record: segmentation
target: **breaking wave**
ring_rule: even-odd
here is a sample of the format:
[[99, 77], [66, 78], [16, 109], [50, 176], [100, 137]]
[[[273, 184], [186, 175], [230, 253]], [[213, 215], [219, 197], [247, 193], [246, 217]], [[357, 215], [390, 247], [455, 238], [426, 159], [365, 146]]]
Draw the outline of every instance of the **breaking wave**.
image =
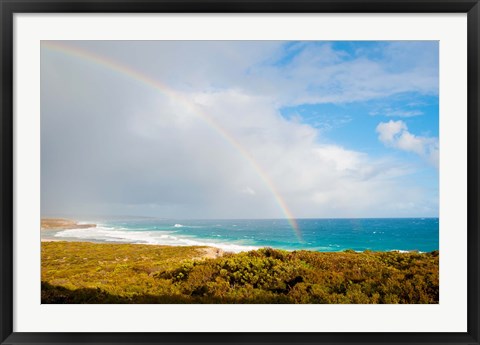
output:
[[192, 236], [182, 235], [180, 236], [173, 231], [137, 231], [101, 226], [93, 228], [73, 229], [60, 231], [54, 235], [54, 237], [69, 240], [77, 240], [99, 242], [126, 243], [139, 244], [161, 245], [180, 246], [209, 246], [219, 248], [227, 252], [240, 252], [258, 249], [261, 247], [229, 243], [219, 242], [208, 239], [200, 239]]

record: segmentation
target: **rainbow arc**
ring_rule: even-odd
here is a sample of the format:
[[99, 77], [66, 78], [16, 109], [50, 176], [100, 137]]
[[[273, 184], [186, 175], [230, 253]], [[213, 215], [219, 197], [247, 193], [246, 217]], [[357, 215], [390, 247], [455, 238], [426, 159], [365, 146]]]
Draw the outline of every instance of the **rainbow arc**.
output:
[[61, 41], [42, 41], [42, 46], [54, 51], [86, 61], [103, 67], [139, 82], [160, 92], [164, 95], [175, 101], [180, 102], [184, 105], [200, 118], [228, 143], [247, 161], [270, 191], [282, 212], [286, 217], [298, 240], [302, 241], [300, 229], [296, 220], [284, 199], [271, 179], [268, 175], [247, 149], [243, 147], [239, 141], [227, 130], [206, 112], [189, 99], [180, 93], [173, 90], [163, 83], [150, 77], [147, 75], [117, 61], [65, 43]]

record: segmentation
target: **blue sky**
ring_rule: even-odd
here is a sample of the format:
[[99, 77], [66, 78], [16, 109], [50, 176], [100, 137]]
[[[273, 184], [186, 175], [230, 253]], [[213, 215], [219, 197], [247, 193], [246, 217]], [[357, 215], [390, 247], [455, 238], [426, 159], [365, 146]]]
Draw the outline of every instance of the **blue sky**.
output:
[[[322, 134], [322, 140], [338, 143], [350, 149], [359, 149], [372, 155], [380, 155], [393, 153], [391, 149], [382, 144], [378, 139], [374, 130], [380, 121], [401, 120], [408, 124], [409, 130], [423, 136], [438, 137], [439, 126], [438, 105], [438, 96], [406, 93], [373, 100], [348, 103], [334, 103], [304, 104], [284, 107], [280, 109], [282, 115], [288, 119], [297, 119], [318, 129]], [[405, 152], [396, 152], [405, 157], [411, 156]]]
[[[62, 49], [42, 42], [42, 214], [72, 214], [73, 210], [86, 214], [122, 214], [185, 218], [283, 218], [287, 212], [279, 206], [281, 198], [295, 217], [413, 217], [438, 216], [439, 91], [438, 66], [438, 41], [356, 41], [324, 42], [238, 41], [69, 41], [61, 43]], [[126, 68], [163, 85], [160, 89], [124, 73]], [[115, 66], [97, 61], [114, 61]]]

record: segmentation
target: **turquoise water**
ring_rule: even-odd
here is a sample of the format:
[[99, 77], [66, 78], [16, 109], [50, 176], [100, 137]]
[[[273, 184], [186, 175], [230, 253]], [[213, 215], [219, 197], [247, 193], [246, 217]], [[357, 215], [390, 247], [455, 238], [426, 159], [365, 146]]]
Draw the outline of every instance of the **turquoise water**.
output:
[[439, 218], [404, 218], [387, 219], [297, 219], [302, 238], [299, 238], [286, 219], [258, 220], [183, 220], [161, 219], [132, 219], [100, 221], [96, 220], [97, 228], [64, 230], [51, 235], [58, 239], [90, 241], [176, 245], [209, 245], [235, 252], [263, 247], [270, 247], [291, 250], [304, 249], [318, 251], [339, 251], [350, 249], [357, 251], [371, 250], [376, 251], [400, 250], [405, 251], [415, 250], [426, 252], [439, 249]]

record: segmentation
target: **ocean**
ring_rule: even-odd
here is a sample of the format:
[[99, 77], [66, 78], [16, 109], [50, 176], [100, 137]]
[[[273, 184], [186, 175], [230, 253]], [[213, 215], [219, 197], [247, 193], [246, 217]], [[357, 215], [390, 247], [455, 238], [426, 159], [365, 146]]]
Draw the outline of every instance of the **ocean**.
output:
[[439, 249], [439, 218], [433, 218], [321, 219], [297, 219], [299, 233], [297, 233], [286, 219], [243, 220], [182, 220], [141, 218], [143, 219], [121, 219], [102, 221], [95, 220], [96, 228], [62, 230], [63, 231], [42, 231], [42, 237], [60, 240], [128, 243], [174, 245], [204, 245], [217, 247], [229, 252], [240, 252], [265, 247], [293, 250], [305, 249], [314, 251], [333, 252], [350, 249], [356, 251], [390, 251], [394, 250], [427, 252]]

